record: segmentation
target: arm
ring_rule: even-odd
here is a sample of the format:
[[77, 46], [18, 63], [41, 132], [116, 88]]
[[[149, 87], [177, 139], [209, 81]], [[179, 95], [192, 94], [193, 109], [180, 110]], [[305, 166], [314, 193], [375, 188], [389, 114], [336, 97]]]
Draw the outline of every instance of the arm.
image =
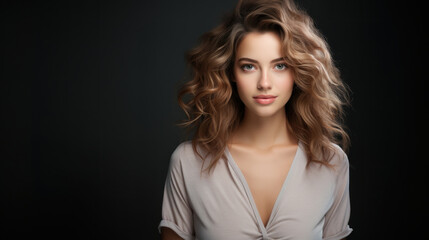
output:
[[333, 197], [333, 201], [332, 205], [328, 211], [325, 215], [325, 221], [323, 229], [323, 240], [335, 240], [344, 239], [354, 230], [349, 227], [348, 223], [350, 215], [350, 207], [349, 184], [349, 164], [347, 155], [338, 147], [339, 151], [333, 160], [335, 165], [335, 170], [333, 171], [335, 175], [335, 188]]
[[188, 195], [186, 182], [187, 178], [186, 171], [190, 169], [186, 161], [187, 157], [185, 150], [186, 144], [181, 144], [176, 148], [171, 157], [170, 164], [165, 183], [162, 207], [162, 219], [158, 227], [162, 239], [172, 240], [179, 239], [194, 239], [193, 220], [193, 212], [190, 203], [189, 195]]
[[176, 234], [172, 229], [166, 227], [162, 227], [161, 240], [184, 240]]

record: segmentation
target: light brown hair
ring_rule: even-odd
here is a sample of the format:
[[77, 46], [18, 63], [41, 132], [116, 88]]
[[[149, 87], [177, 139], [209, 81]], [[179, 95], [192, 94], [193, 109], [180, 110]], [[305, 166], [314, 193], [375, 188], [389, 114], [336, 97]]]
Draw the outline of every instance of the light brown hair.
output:
[[188, 118], [182, 125], [195, 130], [192, 142], [193, 149], [203, 161], [210, 155], [212, 160], [208, 168], [209, 173], [220, 159], [226, 159], [225, 150], [227, 142], [233, 131], [239, 126], [244, 114], [244, 105], [239, 98], [235, 83], [232, 82], [235, 53], [238, 45], [245, 35], [250, 32], [259, 32], [272, 31], [278, 34], [282, 42], [282, 49], [287, 65], [293, 72], [295, 86], [291, 97], [285, 107], [287, 119], [292, 133], [302, 142], [309, 163], [316, 162], [330, 166], [329, 162], [336, 148], [331, 143], [339, 144], [346, 152], [349, 144], [349, 137], [344, 128], [344, 106], [350, 104], [347, 85], [341, 81], [338, 70], [335, 66], [328, 46], [323, 37], [315, 27], [311, 18], [291, 1], [287, 0], [240, 0], [232, 13], [226, 16], [221, 24], [210, 31], [202, 35], [199, 45], [187, 53], [187, 60], [192, 72], [192, 78], [181, 87], [178, 96], [178, 101]]

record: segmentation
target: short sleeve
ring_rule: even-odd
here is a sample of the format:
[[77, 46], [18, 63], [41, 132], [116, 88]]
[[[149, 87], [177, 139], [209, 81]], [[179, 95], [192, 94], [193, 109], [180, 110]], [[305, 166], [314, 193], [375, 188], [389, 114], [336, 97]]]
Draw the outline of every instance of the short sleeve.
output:
[[338, 162], [338, 166], [336, 166], [336, 185], [334, 193], [334, 198], [333, 203], [331, 207], [328, 211], [325, 216], [325, 223], [323, 229], [323, 240], [333, 240], [342, 239], [349, 235], [353, 230], [349, 227], [348, 223], [350, 216], [350, 208], [349, 185], [349, 164], [347, 155], [340, 149], [339, 153]]
[[171, 156], [169, 168], [164, 187], [162, 210], [162, 219], [158, 227], [159, 234], [161, 231], [161, 227], [167, 227], [171, 229], [181, 237], [186, 240], [193, 239], [193, 213], [189, 203], [189, 199], [187, 194], [184, 176], [184, 165], [181, 158], [184, 146], [184, 143], [183, 143], [177, 147]]

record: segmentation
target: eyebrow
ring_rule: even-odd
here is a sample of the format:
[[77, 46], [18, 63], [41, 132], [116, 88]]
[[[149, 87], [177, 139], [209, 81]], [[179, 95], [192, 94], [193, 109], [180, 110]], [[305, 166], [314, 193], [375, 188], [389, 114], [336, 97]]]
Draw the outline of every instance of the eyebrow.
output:
[[[243, 61], [247, 61], [255, 63], [258, 63], [258, 61], [250, 58], [241, 58], [236, 61], [238, 62]], [[271, 61], [271, 63], [282, 61], [286, 60], [285, 59], [285, 57], [279, 57], [281, 58], [277, 58]]]

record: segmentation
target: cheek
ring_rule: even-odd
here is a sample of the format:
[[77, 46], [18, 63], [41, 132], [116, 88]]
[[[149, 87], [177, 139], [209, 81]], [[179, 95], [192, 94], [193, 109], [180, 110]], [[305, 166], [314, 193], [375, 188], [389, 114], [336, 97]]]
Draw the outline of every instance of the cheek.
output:
[[245, 92], [247, 90], [248, 86], [246, 85], [244, 80], [242, 79], [237, 79], [237, 87], [238, 91], [243, 92], [243, 91]]
[[243, 94], [246, 93], [253, 92], [255, 88], [255, 82], [253, 74], [236, 74], [235, 76], [237, 88], [238, 92]]
[[237, 91], [240, 98], [243, 102], [245, 102], [246, 96], [250, 94], [250, 88], [249, 90], [248, 85], [245, 84], [245, 81], [240, 81], [243, 79], [237, 79], [237, 83], [236, 81], [237, 87]]
[[287, 92], [292, 91], [294, 83], [294, 81], [292, 75], [289, 73], [286, 74], [282, 76], [278, 76], [277, 83], [277, 87], [279, 90]]

